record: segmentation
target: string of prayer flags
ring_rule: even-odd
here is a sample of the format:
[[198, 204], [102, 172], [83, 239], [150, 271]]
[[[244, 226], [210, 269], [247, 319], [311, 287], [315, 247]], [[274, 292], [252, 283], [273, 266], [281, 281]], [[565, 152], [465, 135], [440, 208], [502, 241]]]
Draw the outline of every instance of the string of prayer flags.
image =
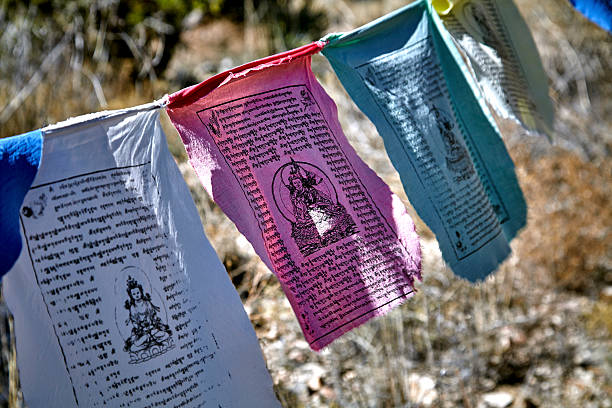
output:
[[612, 33], [612, 0], [570, 0], [571, 4], [579, 11], [588, 18], [606, 30]]
[[191, 163], [207, 191], [250, 242], [259, 256], [276, 275], [293, 308], [307, 341], [314, 350], [319, 350], [344, 333], [400, 304], [412, 295], [414, 278], [420, 279], [420, 248], [414, 225], [398, 197], [392, 194], [389, 188], [357, 155], [341, 130], [335, 105], [314, 77], [310, 67], [311, 55], [322, 49], [323, 43], [316, 42], [297, 49], [249, 63], [217, 75], [202, 83], [170, 96], [167, 111], [183, 140]]
[[[37, 130], [22, 135], [0, 139], [0, 248], [2, 248], [2, 255], [0, 259], [0, 278], [11, 268], [18, 257], [22, 247], [19, 229], [19, 211], [25, 196], [33, 181], [39, 166], [42, 149], [42, 137], [41, 132]], [[35, 207], [33, 211], [39, 209]]]
[[390, 158], [400, 175], [405, 191], [414, 208], [437, 236], [443, 256], [455, 273], [471, 281], [483, 279], [510, 253], [509, 242], [526, 222], [526, 205], [514, 173], [514, 166], [490, 115], [448, 34], [426, 0], [411, 4], [349, 33], [328, 35], [328, 43], [322, 52], [328, 59], [346, 89], [357, 105], [372, 121], [383, 138]]
[[26, 194], [21, 215], [21, 226], [25, 247], [15, 265], [3, 279], [3, 291], [7, 304], [15, 318], [17, 360], [25, 401], [29, 407], [72, 407], [128, 406], [133, 407], [170, 406], [279, 407], [255, 334], [238, 296], [221, 263], [204, 235], [198, 214], [181, 174], [168, 150], [159, 119], [159, 102], [135, 108], [88, 115], [43, 129], [44, 154], [33, 185]]
[[501, 117], [514, 120], [523, 126], [526, 130], [545, 135], [551, 140], [554, 123], [554, 109], [548, 93], [548, 79], [543, 67], [534, 41], [526, 23], [512, 0], [437, 0], [432, 3], [440, 15], [446, 27], [462, 52], [487, 101]]

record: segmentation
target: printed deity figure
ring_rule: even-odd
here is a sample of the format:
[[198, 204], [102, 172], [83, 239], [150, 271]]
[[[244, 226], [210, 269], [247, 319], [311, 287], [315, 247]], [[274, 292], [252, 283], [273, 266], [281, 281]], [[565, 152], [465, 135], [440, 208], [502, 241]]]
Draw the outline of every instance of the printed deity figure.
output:
[[459, 141], [454, 133], [454, 126], [449, 118], [437, 108], [432, 106], [431, 109], [434, 115], [438, 129], [443, 141], [446, 153], [446, 163], [448, 170], [456, 174], [455, 181], [467, 180], [474, 172], [474, 169], [470, 161], [469, 155], [465, 147]]
[[129, 275], [127, 282], [127, 293], [129, 298], [125, 303], [125, 307], [129, 312], [129, 319], [125, 322], [132, 325], [131, 336], [124, 342], [124, 350], [130, 353], [130, 363], [136, 363], [148, 360], [156, 356], [164, 353], [168, 350], [173, 347], [171, 335], [171, 331], [168, 325], [162, 322], [158, 315], [160, 308], [156, 306], [152, 303], [150, 294], [144, 292], [142, 286]]
[[341, 239], [357, 232], [357, 228], [353, 220], [340, 203], [336, 203], [329, 195], [317, 187], [322, 183], [323, 179], [312, 172], [305, 169], [292, 160], [290, 173], [286, 187], [289, 191], [294, 215], [296, 222], [292, 224], [292, 231], [291, 235], [302, 253], [306, 256]]

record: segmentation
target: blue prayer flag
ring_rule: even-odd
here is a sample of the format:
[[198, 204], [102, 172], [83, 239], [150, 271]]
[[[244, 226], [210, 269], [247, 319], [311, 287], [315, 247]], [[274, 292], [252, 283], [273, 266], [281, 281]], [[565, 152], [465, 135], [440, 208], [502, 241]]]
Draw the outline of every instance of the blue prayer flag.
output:
[[346, 89], [361, 110], [373, 121], [384, 140], [387, 151], [402, 180], [407, 196], [421, 217], [437, 236], [444, 258], [456, 274], [472, 281], [483, 279], [510, 253], [509, 242], [526, 222], [526, 205], [514, 172], [514, 166], [485, 103], [449, 35], [427, 1], [421, 0], [348, 33], [331, 35], [326, 38], [329, 42], [323, 51]]
[[573, 6], [588, 18], [603, 28], [612, 33], [612, 0], [570, 0]]
[[0, 139], [0, 248], [2, 248], [2, 256], [0, 256], [0, 278], [12, 267], [18, 257], [22, 247], [19, 229], [19, 212], [25, 196], [29, 189], [36, 175], [40, 161], [42, 150], [42, 135], [40, 129], [22, 135]]

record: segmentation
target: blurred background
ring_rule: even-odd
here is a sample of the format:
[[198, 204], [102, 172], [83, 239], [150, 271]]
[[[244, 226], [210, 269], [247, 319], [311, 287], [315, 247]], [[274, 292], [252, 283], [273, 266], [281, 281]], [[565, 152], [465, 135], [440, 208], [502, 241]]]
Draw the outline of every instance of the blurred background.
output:
[[[612, 69], [612, 36], [576, 12], [566, 0], [515, 0], [533, 34], [549, 78], [550, 91], [556, 110], [555, 145], [526, 134], [511, 122], [499, 122], [529, 207], [528, 225], [512, 243], [513, 253], [483, 284], [472, 285], [455, 277], [443, 263], [436, 239], [411, 208], [375, 130], [346, 94], [323, 56], [313, 56], [313, 71], [337, 104], [344, 131], [362, 158], [380, 175], [403, 200], [416, 222], [422, 241], [424, 278], [415, 297], [399, 308], [348, 333], [320, 353], [311, 352], [275, 277], [266, 269], [249, 244], [204, 192], [187, 161], [184, 149], [169, 121], [164, 117], [169, 146], [191, 190], [207, 234], [224, 263], [242, 299], [259, 338], [279, 399], [285, 407], [463, 407], [467, 408], [612, 407]], [[314, 41], [328, 32], [350, 30], [408, 3], [395, 0], [59, 0], [0, 0], [0, 137], [11, 136], [81, 114], [149, 102], [239, 64]], [[0, 303], [0, 407], [24, 407], [16, 364], [12, 321], [4, 303]]]

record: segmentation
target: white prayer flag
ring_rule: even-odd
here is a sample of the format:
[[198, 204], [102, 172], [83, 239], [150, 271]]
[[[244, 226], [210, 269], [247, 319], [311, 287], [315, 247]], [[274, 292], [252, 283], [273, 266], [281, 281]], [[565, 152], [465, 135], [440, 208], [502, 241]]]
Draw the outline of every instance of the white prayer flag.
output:
[[168, 150], [159, 120], [158, 105], [150, 104], [135, 108], [84, 116], [44, 129], [44, 151], [39, 172], [24, 201], [21, 213], [21, 229], [24, 247], [16, 264], [4, 278], [4, 296], [15, 318], [18, 363], [25, 400], [29, 407], [101, 407], [274, 407], [279, 406], [255, 334], [229, 278], [205, 236], [193, 201], [179, 171]]

